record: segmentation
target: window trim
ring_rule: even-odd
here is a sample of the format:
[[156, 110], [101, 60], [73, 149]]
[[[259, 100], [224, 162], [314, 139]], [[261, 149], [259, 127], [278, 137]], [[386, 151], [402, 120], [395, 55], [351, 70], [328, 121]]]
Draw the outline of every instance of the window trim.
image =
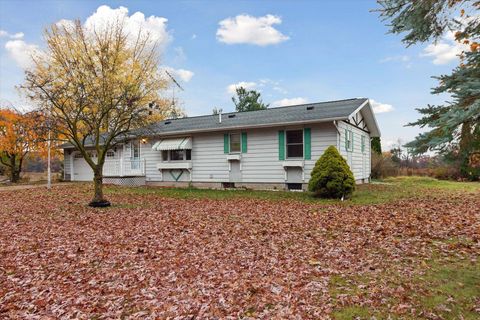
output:
[[[228, 148], [229, 146], [229, 154], [240, 154], [242, 150], [242, 136], [241, 132], [230, 132], [228, 138], [229, 136]], [[237, 151], [232, 151], [232, 135], [238, 135], [239, 137], [239, 150]]]
[[[284, 130], [285, 134], [284, 142], [285, 146], [285, 159], [288, 160], [297, 160], [301, 159], [303, 160], [305, 156], [305, 152], [304, 147], [305, 149], [304, 132], [304, 128], [300, 128], [302, 129], [292, 129]], [[302, 141], [301, 146], [302, 144], [302, 156], [300, 157], [289, 157], [288, 154], [288, 144], [289, 146], [288, 139], [288, 132], [292, 132], [290, 131], [301, 131], [301, 135]], [[300, 145], [300, 143], [290, 143], [290, 145]]]
[[348, 142], [348, 146], [346, 143], [345, 147], [346, 151], [351, 152], [353, 152], [353, 144], [354, 134], [352, 130], [348, 129], [346, 129], [346, 137], [345, 142]]
[[363, 135], [361, 135], [361, 152], [364, 153], [365, 153], [366, 145], [366, 137]]
[[[130, 143], [130, 159], [140, 159], [141, 157], [141, 144], [139, 140], [131, 140]], [[138, 146], [138, 157], [135, 157], [135, 146]]]
[[[191, 158], [191, 154], [190, 156], [190, 160], [187, 159], [187, 150], [192, 150], [190, 149], [176, 149], [172, 150], [162, 150], [162, 162], [172, 162], [177, 163], [182, 161], [187, 162], [192, 161]], [[183, 158], [179, 160], [172, 160], [171, 153], [173, 151], [182, 151], [183, 153]], [[167, 153], [167, 160], [164, 160], [163, 157], [163, 152], [166, 151]]]
[[[115, 159], [116, 157], [116, 152], [113, 150], [107, 150], [105, 154], [105, 159]], [[113, 155], [111, 156], [109, 156], [109, 153]]]

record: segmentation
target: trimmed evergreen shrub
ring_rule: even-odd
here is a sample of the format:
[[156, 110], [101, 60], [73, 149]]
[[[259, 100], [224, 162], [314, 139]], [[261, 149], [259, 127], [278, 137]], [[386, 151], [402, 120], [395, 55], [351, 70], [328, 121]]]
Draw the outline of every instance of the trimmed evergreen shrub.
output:
[[355, 180], [353, 174], [344, 158], [339, 153], [335, 146], [329, 146], [316, 163], [312, 171], [309, 183], [309, 191], [313, 192], [315, 197], [336, 198], [349, 198], [352, 194], [355, 188]]

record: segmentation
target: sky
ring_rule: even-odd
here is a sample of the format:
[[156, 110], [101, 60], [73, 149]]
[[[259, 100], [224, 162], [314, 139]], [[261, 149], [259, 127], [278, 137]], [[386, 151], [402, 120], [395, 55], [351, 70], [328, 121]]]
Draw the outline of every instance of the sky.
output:
[[441, 104], [449, 97], [430, 94], [437, 81], [432, 76], [449, 73], [458, 63], [457, 54], [463, 49], [453, 41], [451, 34], [447, 34], [436, 43], [426, 43], [406, 48], [399, 35], [392, 35], [377, 13], [371, 11], [379, 7], [374, 0], [274, 1], [74, 1], [14, 1], [0, 0], [0, 103], [26, 107], [29, 103], [16, 88], [23, 82], [25, 69], [30, 65], [30, 53], [44, 48], [43, 31], [49, 26], [62, 20], [78, 19], [86, 25], [119, 15], [126, 18], [128, 29], [134, 31], [141, 27], [148, 30], [160, 44], [162, 68], [169, 69], [185, 91], [169, 89], [163, 93], [166, 97], [177, 96], [188, 116], [210, 114], [213, 108], [221, 108], [225, 112], [234, 111], [234, 105], [231, 100], [235, 87], [242, 86], [260, 91], [264, 102], [270, 103], [270, 107], [362, 97], [370, 98], [381, 130], [383, 149], [391, 147], [400, 139], [403, 143], [411, 140], [420, 132], [419, 128], [404, 126], [420, 117], [414, 109], [429, 104]]

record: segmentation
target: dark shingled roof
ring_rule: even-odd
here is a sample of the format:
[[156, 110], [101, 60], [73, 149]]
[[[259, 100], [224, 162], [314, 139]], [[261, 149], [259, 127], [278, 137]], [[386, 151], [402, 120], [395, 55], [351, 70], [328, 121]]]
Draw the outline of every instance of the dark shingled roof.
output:
[[325, 102], [279, 107], [247, 112], [222, 113], [222, 121], [220, 124], [218, 115], [211, 115], [190, 117], [161, 121], [151, 126], [150, 130], [158, 134], [171, 134], [183, 132], [198, 131], [204, 131], [242, 127], [268, 126], [269, 125], [295, 123], [329, 120], [340, 119], [345, 119], [364, 103], [368, 100], [364, 98], [353, 99]]
[[[279, 125], [307, 122], [319, 122], [331, 120], [339, 120], [346, 119], [363, 104], [369, 99], [364, 98], [350, 99], [306, 104], [271, 108], [256, 111], [223, 113], [221, 124], [219, 121], [219, 115], [208, 115], [164, 120], [142, 129], [136, 130], [132, 132], [132, 136], [144, 135], [148, 136], [159, 135], [169, 135], [202, 131], [212, 131], [226, 129], [254, 127], [260, 126]], [[74, 147], [71, 144], [67, 143], [59, 147], [64, 148]]]

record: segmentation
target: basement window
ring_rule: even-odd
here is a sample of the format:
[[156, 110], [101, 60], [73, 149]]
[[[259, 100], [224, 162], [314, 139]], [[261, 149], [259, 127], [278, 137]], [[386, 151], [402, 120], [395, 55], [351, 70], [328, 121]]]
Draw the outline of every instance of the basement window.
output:
[[223, 182], [222, 185], [223, 188], [226, 189], [230, 189], [235, 188], [235, 183], [231, 182]]
[[300, 191], [304, 190], [302, 188], [302, 184], [300, 183], [287, 183], [287, 189], [290, 191]]

